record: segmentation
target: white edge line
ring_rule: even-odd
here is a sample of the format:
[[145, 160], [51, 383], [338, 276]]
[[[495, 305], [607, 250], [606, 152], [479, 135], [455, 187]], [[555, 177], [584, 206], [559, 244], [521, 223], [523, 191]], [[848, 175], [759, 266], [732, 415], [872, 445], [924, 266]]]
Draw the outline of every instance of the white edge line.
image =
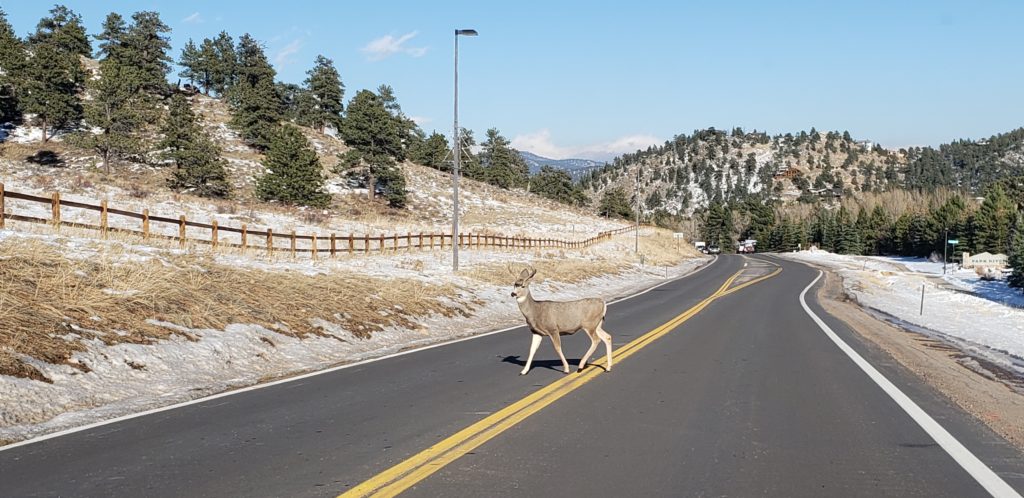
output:
[[887, 394], [969, 474], [987, 491], [994, 497], [1022, 497], [1018, 493], [973, 454], [912, 400], [839, 337], [827, 324], [811, 311], [805, 300], [806, 292], [816, 284], [823, 274], [820, 269], [818, 275], [801, 293], [799, 299], [804, 310], [830, 339]]
[[[195, 399], [122, 416], [60, 431], [13, 443], [0, 447], [0, 452], [95, 428], [161, 412], [168, 411], [225, 397], [296, 381], [341, 370], [431, 349], [450, 345], [501, 333], [524, 327], [524, 325], [517, 325], [511, 327], [473, 335], [466, 337], [415, 348], [391, 354], [328, 368], [290, 377], [231, 390]], [[718, 260], [717, 254], [711, 261], [684, 275], [665, 281], [634, 294], [611, 301], [607, 304], [613, 304], [640, 296], [670, 283], [687, 278], [709, 267]]]

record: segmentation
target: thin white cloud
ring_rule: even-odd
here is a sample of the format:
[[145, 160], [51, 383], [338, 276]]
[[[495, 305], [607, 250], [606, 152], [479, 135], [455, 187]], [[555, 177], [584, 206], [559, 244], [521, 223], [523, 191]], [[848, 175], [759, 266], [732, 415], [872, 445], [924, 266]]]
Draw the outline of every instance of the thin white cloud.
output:
[[415, 57], [420, 57], [426, 54], [428, 47], [409, 47], [404, 45], [418, 35], [418, 31], [413, 31], [396, 38], [390, 34], [373, 40], [359, 50], [367, 56], [368, 60], [375, 61], [382, 60], [396, 54], [403, 53]]
[[303, 43], [303, 39], [295, 39], [275, 53], [274, 60], [275, 65], [284, 65], [290, 63], [292, 56], [298, 52], [301, 48]]
[[183, 19], [182, 18], [182, 22], [192, 24], [196, 24], [204, 22], [204, 20], [201, 16], [199, 12], [197, 11]]
[[433, 121], [431, 118], [427, 117], [416, 116], [412, 116], [408, 118], [417, 124], [417, 125], [422, 126]]
[[511, 139], [511, 146], [519, 150], [531, 152], [547, 158], [556, 159], [578, 158], [605, 161], [625, 153], [632, 153], [639, 149], [645, 149], [651, 145], [660, 144], [662, 140], [652, 136], [639, 134], [624, 136], [609, 142], [604, 142], [579, 146], [559, 146], [553, 141], [550, 131], [545, 129], [536, 132], [518, 135]]

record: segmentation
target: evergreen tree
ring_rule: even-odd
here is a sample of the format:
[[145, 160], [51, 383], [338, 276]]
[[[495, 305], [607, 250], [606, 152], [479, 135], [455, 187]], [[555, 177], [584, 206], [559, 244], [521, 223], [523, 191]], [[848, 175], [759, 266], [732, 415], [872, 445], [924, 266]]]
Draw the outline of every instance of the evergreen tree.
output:
[[143, 11], [132, 14], [132, 21], [124, 38], [123, 62], [134, 67], [140, 71], [144, 90], [153, 94], [166, 95], [168, 91], [166, 75], [170, 70], [171, 57], [169, 53], [171, 46], [167, 35], [171, 30], [160, 18], [158, 12], [148, 11]]
[[452, 161], [451, 152], [446, 137], [442, 134], [433, 132], [426, 140], [411, 152], [410, 159], [419, 164], [446, 172], [450, 172], [452, 168]]
[[100, 63], [100, 75], [89, 81], [88, 92], [90, 99], [85, 102], [84, 111], [85, 122], [91, 127], [101, 131], [97, 133], [87, 130], [74, 134], [71, 141], [78, 145], [95, 151], [101, 156], [105, 173], [110, 173], [110, 159], [143, 153], [147, 148], [140, 132], [151, 117], [146, 115], [154, 108], [148, 96], [143, 90], [145, 75], [136, 67], [124, 64], [109, 57]]
[[229, 125], [237, 129], [247, 144], [261, 150], [266, 150], [283, 116], [282, 101], [276, 90], [274, 79], [276, 73], [268, 61], [260, 44], [246, 33], [239, 40], [238, 51], [237, 82], [232, 86], [229, 94], [233, 115]]
[[399, 128], [399, 133], [402, 138], [403, 150], [408, 152], [417, 147], [425, 140], [425, 136], [416, 123], [404, 115], [399, 104], [392, 88], [389, 85], [383, 84], [378, 87], [377, 92], [378, 95], [384, 103], [385, 107], [392, 115], [396, 120], [396, 124]]
[[188, 99], [180, 94], [174, 94], [171, 99], [167, 116], [161, 128], [164, 138], [157, 147], [165, 151], [164, 156], [175, 163], [176, 169], [168, 182], [171, 189], [181, 192], [188, 192], [205, 197], [227, 197], [230, 191], [225, 165], [220, 149], [202, 129]]
[[127, 28], [126, 24], [122, 16], [116, 13], [109, 13], [102, 25], [102, 32], [94, 37], [100, 42], [98, 56], [103, 59], [113, 59], [119, 61], [124, 62], [124, 57], [123, 53]]
[[47, 43], [39, 43], [31, 48], [32, 55], [20, 79], [18, 96], [22, 110], [26, 113], [35, 114], [36, 124], [42, 128], [42, 138], [45, 143], [49, 140], [48, 130], [59, 129], [75, 124], [82, 118], [82, 108], [78, 93], [82, 78], [76, 75], [82, 71], [77, 55], [62, 52], [54, 45]]
[[295, 123], [301, 126], [312, 127], [311, 117], [314, 113], [316, 104], [315, 99], [309, 90], [298, 85], [290, 83], [276, 82], [276, 90], [282, 101], [283, 107], [283, 116], [285, 120]]
[[80, 16], [63, 5], [57, 5], [49, 11], [50, 15], [41, 19], [37, 25], [36, 31], [29, 36], [28, 43], [32, 48], [42, 45], [49, 45], [55, 50], [62, 53], [77, 56], [87, 57], [91, 55], [92, 49]]
[[372, 200], [378, 187], [382, 189], [391, 207], [400, 208], [405, 206], [406, 199], [405, 182], [396, 160], [403, 157], [401, 131], [394, 116], [385, 107], [384, 101], [374, 92], [362, 89], [350, 102], [341, 130], [341, 137], [351, 149], [341, 156], [341, 165], [349, 169], [357, 169], [365, 173], [368, 197]]
[[17, 97], [18, 79], [24, 70], [27, 56], [23, 42], [17, 37], [4, 12], [0, 8], [0, 69], [0, 119], [0, 123], [4, 123], [18, 120], [20, 116]]
[[1011, 287], [1024, 289], [1024, 213], [1018, 212], [1016, 214], [1013, 233], [1009, 247], [1008, 260], [1008, 264], [1012, 271], [1007, 280], [1008, 285]]
[[464, 128], [460, 128], [459, 140], [461, 144], [460, 151], [460, 159], [459, 170], [460, 176], [480, 181], [485, 181], [486, 172], [481, 163], [480, 157], [472, 151], [477, 146], [474, 136], [473, 131]]
[[605, 190], [598, 207], [598, 215], [608, 217], [618, 217], [626, 219], [633, 219], [633, 211], [631, 207], [627, 196], [621, 187], [615, 187]]
[[316, 207], [326, 207], [330, 201], [330, 196], [325, 190], [325, 179], [318, 156], [300, 130], [294, 126], [285, 124], [278, 127], [272, 137], [263, 162], [268, 172], [257, 180], [256, 195], [263, 200], [275, 200], [288, 204], [295, 204]]
[[496, 128], [487, 129], [487, 139], [482, 145], [481, 160], [485, 170], [485, 181], [504, 189], [508, 189], [526, 186], [529, 176], [529, 170], [528, 166], [519, 153], [510, 147], [510, 143]]
[[531, 191], [537, 195], [570, 205], [581, 206], [585, 205], [589, 200], [584, 192], [578, 185], [573, 183], [572, 179], [566, 171], [544, 165], [539, 172], [530, 179]]
[[200, 49], [198, 49], [192, 39], [189, 39], [182, 51], [182, 52], [177, 64], [183, 68], [177, 75], [188, 80], [191, 85], [195, 86], [197, 81], [201, 81], [201, 65], [202, 65]]
[[977, 252], [986, 251], [993, 253], [1005, 253], [1010, 237], [1010, 232], [1016, 209], [1012, 201], [1008, 198], [1000, 185], [995, 185], [986, 196], [975, 218], [976, 230], [976, 236], [975, 247]]
[[308, 115], [309, 122], [323, 134], [326, 125], [330, 125], [336, 130], [340, 129], [343, 106], [344, 86], [341, 81], [340, 76], [331, 59], [318, 55], [314, 63], [314, 67], [307, 72], [308, 77], [305, 83], [313, 99], [313, 107]]
[[238, 67], [239, 61], [232, 37], [227, 32], [223, 31], [207, 45], [205, 39], [202, 50], [205, 64], [209, 66], [210, 76], [210, 88], [219, 96], [223, 96], [238, 81]]

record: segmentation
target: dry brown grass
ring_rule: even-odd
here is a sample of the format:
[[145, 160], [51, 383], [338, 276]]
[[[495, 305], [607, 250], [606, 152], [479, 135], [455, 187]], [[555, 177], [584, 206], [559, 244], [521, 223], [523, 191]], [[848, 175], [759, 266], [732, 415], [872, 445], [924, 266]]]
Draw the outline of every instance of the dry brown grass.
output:
[[[33, 366], [20, 361], [23, 354], [49, 363], [64, 363], [86, 370], [89, 366], [70, 361], [74, 352], [84, 350], [81, 340], [95, 338], [110, 344], [127, 342], [147, 344], [174, 334], [189, 335], [157, 324], [153, 320], [191, 328], [222, 329], [230, 323], [258, 324], [282, 334], [301, 337], [325, 332], [311, 322], [316, 319], [340, 325], [360, 338], [389, 326], [415, 328], [414, 317], [435, 314], [450, 316], [469, 313], [477, 303], [458, 300], [454, 286], [374, 278], [343, 272], [315, 276], [236, 269], [218, 265], [200, 257], [182, 256], [168, 260], [169, 265], [158, 261], [123, 263], [119, 254], [111, 253], [87, 260], [70, 260], [42, 242], [8, 239], [0, 244], [0, 374], [46, 380]], [[442, 295], [458, 303], [457, 307], [441, 302]]]
[[[537, 281], [541, 282], [552, 280], [569, 284], [576, 284], [595, 277], [611, 274], [616, 274], [625, 270], [627, 266], [621, 262], [607, 261], [596, 261], [541, 256], [532, 260], [530, 264], [538, 270]], [[466, 272], [465, 276], [484, 283], [496, 285], [510, 285], [515, 279], [521, 269], [525, 268], [526, 264], [511, 264], [515, 274], [509, 273], [509, 265], [502, 263], [491, 263], [493, 264], [478, 265]]]

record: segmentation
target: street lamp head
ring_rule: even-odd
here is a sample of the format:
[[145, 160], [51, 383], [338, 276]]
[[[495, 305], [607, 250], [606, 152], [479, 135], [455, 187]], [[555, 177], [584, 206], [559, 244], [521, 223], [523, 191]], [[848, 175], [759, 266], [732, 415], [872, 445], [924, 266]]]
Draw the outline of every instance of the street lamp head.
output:
[[463, 36], [477, 36], [478, 34], [477, 30], [471, 29], [459, 29], [455, 31], [456, 36], [462, 35]]

